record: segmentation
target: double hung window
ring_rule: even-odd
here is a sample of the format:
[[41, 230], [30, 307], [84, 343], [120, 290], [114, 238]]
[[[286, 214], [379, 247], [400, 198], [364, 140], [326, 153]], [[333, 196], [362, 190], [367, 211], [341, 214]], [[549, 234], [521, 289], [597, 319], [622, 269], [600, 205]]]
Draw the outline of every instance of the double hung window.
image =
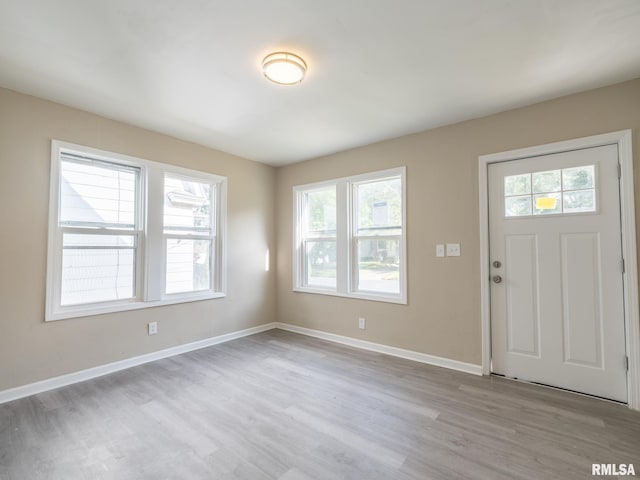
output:
[[61, 142], [52, 141], [52, 155], [46, 320], [53, 320], [224, 296], [224, 231], [226, 178], [219, 176]]
[[400, 303], [406, 303], [405, 179], [405, 168], [399, 168], [343, 178], [315, 184], [294, 187], [295, 222], [294, 255], [294, 290], [308, 292]]

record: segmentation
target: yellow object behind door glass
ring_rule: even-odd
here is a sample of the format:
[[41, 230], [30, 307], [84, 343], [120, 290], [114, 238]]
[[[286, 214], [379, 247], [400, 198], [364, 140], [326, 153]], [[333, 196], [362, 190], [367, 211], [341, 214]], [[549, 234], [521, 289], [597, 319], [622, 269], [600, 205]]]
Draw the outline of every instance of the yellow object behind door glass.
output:
[[537, 197], [536, 200], [536, 208], [541, 210], [545, 210], [556, 209], [557, 199], [552, 197]]

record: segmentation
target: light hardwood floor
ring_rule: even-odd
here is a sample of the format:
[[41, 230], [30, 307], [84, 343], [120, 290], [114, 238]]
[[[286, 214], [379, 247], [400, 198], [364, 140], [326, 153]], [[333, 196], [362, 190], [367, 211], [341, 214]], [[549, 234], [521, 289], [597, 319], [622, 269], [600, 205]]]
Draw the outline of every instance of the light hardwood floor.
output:
[[331, 343], [279, 330], [274, 330], [126, 370], [93, 380], [0, 405], [0, 478], [4, 480], [72, 479], [274, 479], [287, 480], [328, 479], [591, 479], [591, 463], [633, 463], [640, 472], [640, 415], [622, 405], [494, 377], [478, 377]]

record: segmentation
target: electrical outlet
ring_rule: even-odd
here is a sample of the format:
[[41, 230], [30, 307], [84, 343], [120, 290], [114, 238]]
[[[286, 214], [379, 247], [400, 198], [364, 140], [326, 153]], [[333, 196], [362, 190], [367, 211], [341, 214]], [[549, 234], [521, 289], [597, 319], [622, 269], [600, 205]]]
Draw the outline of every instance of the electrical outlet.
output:
[[365, 318], [361, 317], [359, 319], [359, 329], [365, 329], [365, 325], [366, 321]]
[[158, 327], [157, 322], [150, 322], [148, 325], [148, 335], [154, 335], [158, 333]]

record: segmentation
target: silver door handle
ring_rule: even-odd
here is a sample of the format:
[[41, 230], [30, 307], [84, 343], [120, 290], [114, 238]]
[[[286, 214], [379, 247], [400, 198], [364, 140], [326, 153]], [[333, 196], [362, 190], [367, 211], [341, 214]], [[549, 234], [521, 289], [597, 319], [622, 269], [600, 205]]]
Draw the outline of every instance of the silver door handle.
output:
[[498, 275], [496, 275], [492, 277], [493, 282], [497, 284], [501, 283], [502, 281], [502, 277]]

